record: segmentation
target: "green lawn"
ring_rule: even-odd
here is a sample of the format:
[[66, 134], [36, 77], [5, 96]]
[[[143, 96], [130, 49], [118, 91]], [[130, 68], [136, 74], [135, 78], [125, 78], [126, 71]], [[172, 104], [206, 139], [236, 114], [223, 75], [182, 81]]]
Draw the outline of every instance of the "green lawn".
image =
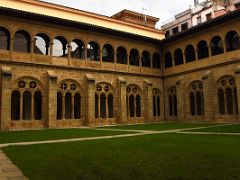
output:
[[150, 130], [161, 131], [165, 130], [180, 129], [191, 128], [202, 127], [216, 125], [218, 124], [214, 123], [216, 124], [212, 123], [156, 123], [152, 124], [148, 124], [132, 125], [115, 126], [109, 127], [105, 127], [103, 128], [118, 129], [136, 130]]
[[106, 136], [110, 135], [125, 134], [129, 132], [120, 132], [108, 131], [104, 131], [89, 129], [61, 129], [63, 130], [58, 129], [56, 130], [46, 130], [26, 131], [20, 131], [4, 132], [0, 132], [0, 144], [7, 143], [24, 142], [35, 141], [52, 140], [63, 139], [78, 138], [87, 137]]
[[77, 142], [23, 146], [7, 147], [2, 149], [10, 158], [24, 173], [29, 179], [40, 180], [77, 179], [122, 180], [143, 180], [141, 179], [152, 180], [170, 179], [179, 180], [235, 180], [240, 179], [240, 142], [239, 137], [233, 136], [211, 135], [195, 135], [170, 133], [166, 134], [157, 134], [134, 137], [113, 139]]
[[[240, 124], [233, 124], [235, 125], [230, 125], [215, 127], [211, 127], [202, 129], [194, 130], [194, 132], [213, 132], [228, 133], [240, 133]], [[191, 131], [193, 131], [192, 129]]]

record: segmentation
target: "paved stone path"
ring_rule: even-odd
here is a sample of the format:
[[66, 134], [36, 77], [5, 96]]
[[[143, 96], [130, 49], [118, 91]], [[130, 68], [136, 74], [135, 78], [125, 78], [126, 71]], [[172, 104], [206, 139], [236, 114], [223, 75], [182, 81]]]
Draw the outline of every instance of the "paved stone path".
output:
[[27, 179], [23, 174], [19, 168], [18, 170], [18, 167], [14, 165], [4, 153], [0, 150], [0, 180], [27, 180]]
[[189, 132], [191, 131], [187, 132], [182, 132], [180, 131], [176, 133], [181, 134], [189, 134], [204, 135], [229, 135], [234, 136], [232, 135], [236, 136], [240, 136], [240, 133], [230, 133], [216, 132]]

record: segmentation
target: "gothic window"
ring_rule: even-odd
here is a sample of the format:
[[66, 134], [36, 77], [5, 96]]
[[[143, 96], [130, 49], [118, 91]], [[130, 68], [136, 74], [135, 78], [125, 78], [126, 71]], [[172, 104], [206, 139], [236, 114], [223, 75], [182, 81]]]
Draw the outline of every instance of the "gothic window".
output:
[[74, 39], [71, 43], [71, 58], [78, 59], [84, 59], [85, 57], [84, 58], [85, 53], [84, 50], [85, 52], [85, 47], [84, 43], [80, 40], [78, 39]]
[[110, 84], [106, 83], [100, 83], [96, 85], [95, 102], [95, 117], [98, 119], [102, 118], [103, 119], [114, 118], [114, 109], [113, 105], [114, 101], [113, 94], [113, 88]]
[[114, 62], [114, 50], [112, 46], [113, 45], [107, 44], [106, 43], [103, 47], [103, 51], [102, 54], [103, 52], [102, 56], [102, 60], [105, 62]]
[[174, 53], [174, 58], [175, 66], [180, 65], [184, 63], [183, 60], [183, 54], [181, 49], [176, 49]]
[[240, 41], [238, 33], [235, 31], [231, 31], [227, 33], [226, 38], [226, 45], [228, 53], [230, 51], [236, 50], [240, 48]]
[[81, 119], [81, 99], [82, 99], [79, 86], [75, 81], [71, 80], [65, 80], [67, 81], [63, 81], [58, 85], [57, 100], [57, 118], [58, 120], [69, 119]]
[[191, 115], [194, 116], [200, 116], [204, 114], [204, 103], [203, 99], [204, 101], [203, 94], [203, 87], [202, 82], [198, 81], [194, 82], [193, 82], [190, 87], [190, 105]]
[[193, 45], [189, 45], [185, 48], [185, 52], [186, 62], [191, 62], [196, 60], [195, 49]]
[[236, 91], [235, 79], [232, 77], [225, 77], [220, 80], [218, 84], [218, 97], [219, 113], [222, 114], [228, 114], [232, 115], [233, 114], [237, 114], [238, 112], [237, 96]]
[[172, 117], [176, 117], [178, 113], [177, 110], [177, 98], [176, 91], [176, 87], [171, 87], [170, 89], [169, 87], [168, 93], [169, 105], [168, 109], [169, 107], [169, 115]]
[[216, 36], [214, 37], [213, 37], [210, 44], [211, 48], [212, 56], [224, 53], [223, 42], [221, 37], [220, 36]]
[[171, 53], [169, 52], [168, 51], [165, 55], [165, 68], [169, 68], [173, 66], [172, 57]]
[[197, 46], [198, 57], [199, 59], [203, 59], [209, 57], [209, 54], [208, 45], [206, 41], [203, 40], [199, 42]]
[[127, 104], [126, 102], [127, 106], [126, 106], [127, 108], [127, 116], [130, 117], [141, 117], [141, 91], [139, 87], [135, 85], [130, 85], [126, 87], [127, 95]]
[[154, 117], [158, 117], [161, 115], [160, 111], [161, 113], [160, 108], [160, 91], [159, 89], [155, 89], [154, 87], [153, 92], [153, 115]]
[[25, 31], [22, 30], [18, 31], [17, 31], [14, 36], [14, 51], [19, 52], [30, 52], [30, 43], [31, 39], [30, 35]]
[[149, 52], [145, 51], [143, 51], [142, 54], [142, 59], [141, 57], [142, 62], [142, 66], [145, 67], [151, 67], [151, 60]]
[[2, 27], [0, 27], [0, 49], [7, 50], [11, 49], [10, 48], [10, 34], [8, 30]]
[[160, 55], [158, 53], [154, 53], [153, 56], [153, 68], [160, 69], [161, 68], [161, 64]]
[[135, 49], [131, 49], [129, 58], [130, 60], [130, 65], [139, 66], [139, 52]]
[[127, 52], [125, 48], [121, 46], [117, 48], [117, 63], [122, 64], [127, 64]]
[[49, 55], [50, 45], [50, 40], [48, 36], [47, 35], [43, 33], [40, 33], [35, 36], [35, 40], [34, 53], [37, 54], [45, 55]]
[[94, 61], [99, 61], [100, 59], [100, 54], [99, 56], [100, 51], [100, 47], [99, 46], [96, 42], [92, 41], [93, 42], [89, 42], [87, 46], [87, 58]]
[[14, 120], [42, 120], [42, 109], [43, 103], [42, 88], [41, 88], [39, 83], [36, 81], [32, 79], [22, 79], [18, 81], [18, 82], [13, 89], [14, 89], [11, 96], [11, 119]]

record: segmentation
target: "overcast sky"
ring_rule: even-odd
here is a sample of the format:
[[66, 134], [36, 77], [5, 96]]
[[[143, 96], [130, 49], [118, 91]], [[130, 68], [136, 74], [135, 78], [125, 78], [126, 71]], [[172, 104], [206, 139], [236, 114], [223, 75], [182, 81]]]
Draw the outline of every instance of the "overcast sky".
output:
[[[138, 12], [142, 12], [142, 8], [144, 7], [146, 9], [145, 12], [148, 16], [149, 15], [160, 18], [160, 22], [157, 26], [159, 27], [165, 21], [171, 18], [176, 14], [182, 11], [187, 9], [192, 5], [193, 5], [194, 0], [41, 0], [44, 1], [59, 4], [78, 9], [110, 16], [124, 9], [132, 10]], [[200, 3], [203, 0], [199, 0]]]

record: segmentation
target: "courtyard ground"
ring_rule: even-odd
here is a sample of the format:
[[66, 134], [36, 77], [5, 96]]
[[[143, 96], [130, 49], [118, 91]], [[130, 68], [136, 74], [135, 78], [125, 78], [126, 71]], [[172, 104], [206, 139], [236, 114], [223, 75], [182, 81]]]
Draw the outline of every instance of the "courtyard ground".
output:
[[[147, 179], [151, 180], [172, 179], [195, 179], [219, 179], [234, 180], [240, 179], [240, 124], [231, 125], [204, 124], [158, 123], [160, 124], [137, 125], [91, 129], [94, 136], [99, 133], [98, 139], [88, 139], [87, 135], [81, 137], [82, 131], [87, 131], [84, 129], [73, 129], [79, 132], [80, 136], [74, 136], [74, 138], [79, 138], [80, 141], [51, 143], [47, 144], [40, 144], [22, 145], [11, 144], [12, 140], [5, 138], [1, 142], [0, 146], [10, 142], [2, 149], [7, 156], [21, 169], [25, 176], [31, 179], [111, 179], [132, 179]], [[211, 132], [220, 134], [201, 134], [201, 132]], [[44, 131], [35, 131], [35, 136], [42, 133]], [[34, 131], [25, 131], [29, 136]], [[18, 132], [3, 132], [10, 135]], [[46, 140], [52, 139], [50, 134]], [[22, 138], [18, 138], [16, 142], [20, 142]], [[71, 132], [71, 130], [64, 131], [67, 135], [67, 131]], [[103, 134], [108, 131], [110, 134]], [[69, 136], [70, 141], [73, 136]], [[40, 138], [37, 138], [39, 144]], [[181, 134], [185, 132], [189, 134]], [[23, 141], [27, 139], [23, 138]]]

